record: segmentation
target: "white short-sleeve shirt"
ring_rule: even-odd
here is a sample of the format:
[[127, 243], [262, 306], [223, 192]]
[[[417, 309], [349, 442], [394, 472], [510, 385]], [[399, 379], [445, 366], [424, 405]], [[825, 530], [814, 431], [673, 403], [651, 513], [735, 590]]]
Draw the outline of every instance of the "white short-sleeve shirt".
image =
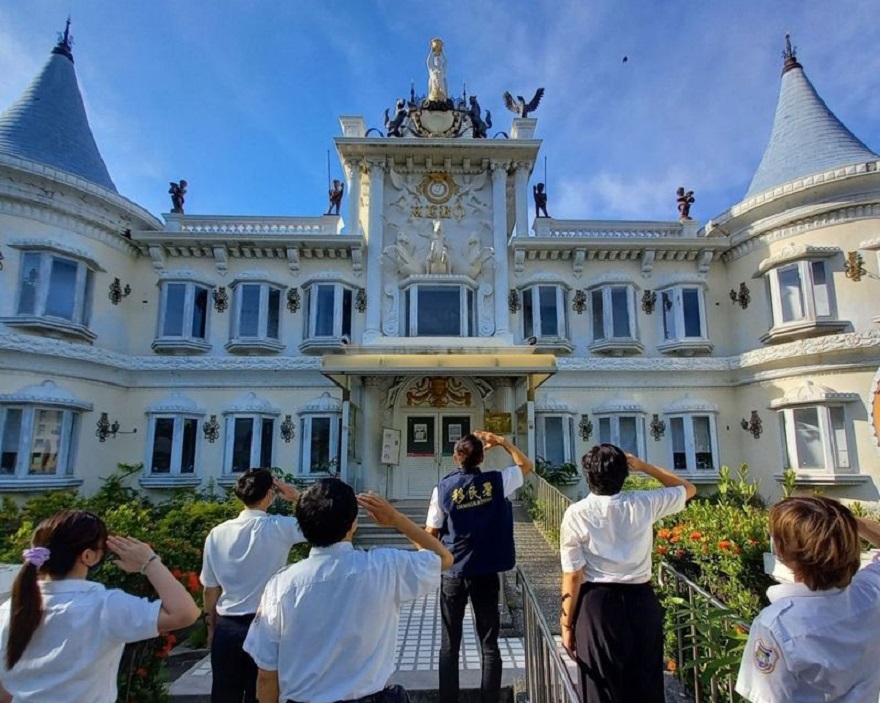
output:
[[394, 669], [395, 649], [401, 604], [435, 592], [440, 585], [441, 557], [430, 551], [410, 551], [391, 549], [355, 550], [350, 542], [340, 542], [325, 548], [312, 548], [309, 557], [280, 571], [266, 586], [257, 615], [250, 628], [244, 647], [261, 669], [278, 672], [281, 699], [325, 703], [360, 698], [383, 690]]
[[[504, 497], [507, 498], [523, 485], [523, 476], [522, 471], [519, 466], [514, 465], [507, 468], [502, 471], [502, 481]], [[445, 516], [440, 505], [437, 486], [435, 486], [430, 499], [429, 508], [426, 519], [426, 526], [432, 528], [439, 529], [443, 527]]]
[[206, 539], [203, 555], [203, 564], [200, 580], [206, 587], [221, 587], [222, 593], [217, 604], [217, 613], [221, 615], [248, 615], [256, 612], [263, 589], [270, 578], [287, 563], [290, 550], [293, 545], [305, 541], [295, 518], [268, 514], [259, 510], [245, 509], [236, 517], [213, 528]]
[[563, 517], [560, 536], [560, 549], [563, 572], [577, 572], [584, 568], [585, 580], [590, 582], [645, 583], [651, 579], [651, 554], [653, 542], [652, 524], [665, 516], [679, 512], [685, 508], [686, 490], [683, 485], [655, 490], [623, 492], [608, 496], [592, 494], [568, 507]]
[[736, 691], [753, 703], [874, 703], [880, 696], [880, 562], [875, 562], [858, 572], [846, 588], [811, 591], [802, 583], [774, 585], [766, 593], [772, 604], [761, 612], [752, 624], [736, 684]]
[[11, 694], [15, 703], [115, 703], [117, 696], [117, 673], [125, 644], [158, 636], [157, 628], [161, 602], [135, 597], [117, 589], [107, 589], [101, 584], [80, 579], [66, 579], [58, 581], [39, 581], [44, 611], [42, 620], [22, 657], [11, 670], [5, 668], [6, 646], [8, 641], [11, 604], [9, 600], [0, 605], [0, 683]]

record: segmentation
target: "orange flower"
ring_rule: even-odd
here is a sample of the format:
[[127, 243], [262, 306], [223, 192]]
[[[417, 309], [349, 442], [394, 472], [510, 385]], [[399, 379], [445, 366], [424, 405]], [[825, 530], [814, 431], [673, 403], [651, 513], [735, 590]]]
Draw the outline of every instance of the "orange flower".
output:
[[722, 540], [718, 542], [718, 547], [723, 550], [728, 550], [731, 546], [731, 542], [728, 540]]
[[656, 552], [661, 555], [665, 555], [667, 552], [667, 548], [664, 546], [661, 546], [657, 547]]
[[680, 558], [684, 556], [685, 555], [685, 551], [681, 549], [677, 549], [675, 555]]
[[179, 569], [174, 569], [170, 572], [174, 578], [178, 580], [182, 578], [183, 574], [183, 572]]
[[671, 533], [668, 529], [663, 528], [658, 531], [658, 535], [657, 536], [661, 539], [667, 539], [670, 537]]
[[197, 594], [201, 589], [201, 585], [198, 576], [193, 572], [189, 572], [186, 574], [187, 582], [187, 587], [189, 591], [193, 594]]
[[690, 535], [690, 539], [695, 541], [701, 539], [702, 535], [699, 531], [693, 531]]
[[675, 672], [677, 669], [677, 663], [673, 660], [669, 660], [667, 663], [667, 670], [671, 672]]
[[678, 543], [680, 540], [681, 539], [679, 535], [677, 534], [675, 534], [671, 539], [670, 541], [673, 543]]
[[682, 533], [685, 530], [684, 525], [680, 524], [673, 527], [672, 532], [677, 535]]
[[734, 546], [732, 551], [733, 551], [734, 554], [740, 554], [742, 550], [741, 549], [740, 547], [736, 546]]

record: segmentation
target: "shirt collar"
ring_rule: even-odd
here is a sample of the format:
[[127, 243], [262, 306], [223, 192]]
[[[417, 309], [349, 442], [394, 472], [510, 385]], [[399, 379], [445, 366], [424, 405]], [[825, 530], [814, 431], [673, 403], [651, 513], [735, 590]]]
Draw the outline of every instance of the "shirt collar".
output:
[[267, 515], [266, 511], [249, 508], [246, 508], [240, 512], [239, 517], [261, 517]]
[[326, 547], [311, 547], [309, 555], [310, 557], [319, 556], [340, 556], [353, 550], [353, 543], [349, 541], [341, 541]]
[[821, 590], [810, 590], [807, 585], [801, 582], [785, 583], [772, 586], [768, 588], [767, 595], [770, 602], [773, 603], [783, 598], [806, 597], [816, 597], [836, 594], [841, 592], [843, 588], [833, 588]]
[[52, 594], [83, 592], [97, 590], [104, 590], [104, 586], [99, 583], [82, 579], [72, 579], [55, 580], [55, 581], [42, 580], [38, 581], [40, 589], [43, 593]]

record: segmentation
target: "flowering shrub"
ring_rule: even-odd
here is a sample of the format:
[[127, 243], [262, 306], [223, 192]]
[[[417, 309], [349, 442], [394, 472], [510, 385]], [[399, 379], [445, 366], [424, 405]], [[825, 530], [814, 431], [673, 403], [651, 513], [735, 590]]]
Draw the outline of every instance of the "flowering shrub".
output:
[[[102, 488], [92, 497], [83, 497], [72, 491], [49, 492], [27, 500], [22, 506], [4, 498], [0, 522], [0, 562], [17, 563], [21, 561], [21, 551], [28, 546], [33, 530], [41, 520], [67, 508], [90, 510], [104, 519], [110, 533], [134, 537], [150, 544], [163, 562], [201, 605], [202, 587], [199, 579], [204, 541], [212, 527], [237, 515], [244, 506], [228, 492], [218, 495], [210, 489], [206, 491], [184, 490], [174, 491], [167, 502], [152, 503], [135, 489], [126, 485], [126, 479], [141, 470], [140, 465], [120, 465], [118, 473], [104, 480]], [[164, 633], [157, 638], [128, 645], [120, 665], [118, 685], [118, 703], [164, 703], [169, 700], [164, 683], [163, 663], [178, 640], [174, 634]], [[155, 598], [156, 594], [148, 580], [139, 574], [128, 574], [108, 563], [90, 577], [110, 588], [119, 588], [137, 596]], [[291, 563], [307, 555], [306, 545], [297, 545], [291, 552]], [[269, 512], [285, 513], [290, 511], [290, 503], [276, 501]], [[205, 641], [203, 629], [195, 638]]]

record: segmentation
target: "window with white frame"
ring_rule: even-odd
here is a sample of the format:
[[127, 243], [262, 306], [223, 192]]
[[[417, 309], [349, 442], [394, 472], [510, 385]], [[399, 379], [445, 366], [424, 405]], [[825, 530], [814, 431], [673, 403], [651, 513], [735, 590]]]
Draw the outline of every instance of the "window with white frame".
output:
[[277, 421], [280, 411], [267, 400], [257, 397], [255, 393], [248, 392], [223, 413], [226, 417], [224, 471], [227, 476], [243, 472], [250, 468], [258, 467], [271, 468], [275, 462], [274, 446]]
[[563, 286], [555, 284], [537, 284], [522, 289], [522, 304], [523, 336], [526, 340], [533, 337], [539, 342], [543, 340], [567, 340], [569, 336], [567, 324], [566, 303], [566, 291]]
[[198, 467], [200, 450], [199, 424], [205, 413], [195, 402], [175, 391], [169, 397], [150, 407], [146, 411], [148, 422], [145, 465], [141, 483], [147, 486], [175, 485], [200, 482]]
[[663, 341], [657, 346], [661, 352], [684, 353], [709, 352], [713, 349], [708, 339], [703, 286], [679, 284], [660, 290], [658, 302], [661, 320]]
[[94, 266], [89, 262], [52, 251], [23, 251], [21, 258], [16, 316], [7, 320], [8, 324], [48, 328], [92, 339], [96, 336], [88, 328], [90, 323], [93, 291]]
[[536, 442], [537, 446], [536, 455], [549, 464], [555, 466], [573, 461], [574, 454], [573, 427], [573, 417], [570, 413], [560, 414], [541, 412], [536, 412]]
[[832, 277], [827, 258], [790, 261], [767, 271], [765, 275], [769, 288], [773, 326], [761, 341], [783, 341], [816, 334], [838, 332], [847, 325], [837, 319]]
[[300, 412], [301, 448], [300, 472], [304, 474], [336, 474], [340, 471], [342, 430], [342, 401], [332, 397], [328, 392], [306, 404]]
[[780, 419], [785, 467], [799, 472], [833, 474], [855, 473], [857, 469], [854, 454], [855, 444], [850, 436], [852, 417], [848, 417], [846, 405], [860, 401], [859, 393], [839, 393], [830, 388], [808, 381], [802, 385], [791, 390], [781, 399], [771, 402], [771, 408], [777, 410]]
[[461, 284], [444, 284], [424, 283], [410, 286], [404, 292], [404, 326], [407, 336], [416, 337], [436, 336], [465, 337], [476, 335], [476, 312], [474, 291], [468, 286]]
[[341, 282], [313, 283], [304, 287], [305, 311], [304, 347], [313, 346], [342, 345], [350, 342], [352, 331], [353, 290]]
[[29, 386], [15, 393], [0, 395], [0, 487], [11, 489], [36, 485], [47, 487], [73, 486], [81, 482], [74, 478], [74, 464], [80, 415], [83, 410], [90, 410], [91, 406], [78, 400], [69, 392], [59, 388], [50, 380], [36, 386]]
[[644, 417], [640, 414], [615, 413], [606, 415], [597, 415], [598, 433], [598, 443], [609, 443], [617, 446], [625, 452], [640, 456], [645, 456], [644, 426]]
[[590, 308], [593, 340], [589, 348], [596, 352], [641, 352], [643, 347], [637, 338], [635, 292], [634, 285], [624, 284], [607, 284], [590, 289]]
[[207, 321], [209, 290], [207, 286], [191, 281], [166, 280], [161, 282], [158, 335], [152, 346], [155, 351], [187, 349], [193, 351], [204, 351], [210, 348], [207, 338]]
[[280, 350], [283, 346], [280, 341], [280, 325], [281, 289], [266, 282], [240, 283], [235, 284], [232, 330], [231, 339], [226, 348], [232, 351], [238, 348], [274, 350]]
[[718, 471], [717, 429], [714, 414], [694, 413], [667, 415], [667, 425], [669, 430], [672, 455], [672, 466], [676, 471], [687, 472], [709, 472], [714, 473]]

